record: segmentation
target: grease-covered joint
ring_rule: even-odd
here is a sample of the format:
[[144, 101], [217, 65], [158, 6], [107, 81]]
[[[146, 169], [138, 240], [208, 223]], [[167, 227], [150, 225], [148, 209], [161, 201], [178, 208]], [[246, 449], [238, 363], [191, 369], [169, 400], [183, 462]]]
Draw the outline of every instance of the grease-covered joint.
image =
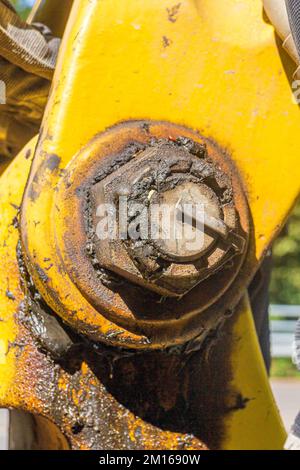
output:
[[47, 352], [55, 359], [61, 359], [67, 355], [74, 346], [74, 343], [61, 324], [56, 316], [50, 314], [43, 310], [41, 306], [36, 303], [32, 303], [32, 304], [25, 306], [24, 312], [20, 317], [23, 321], [24, 324], [38, 342], [39, 348]]
[[64, 358], [69, 353], [74, 349], [74, 342], [61, 320], [48, 307], [37, 290], [24, 262], [20, 242], [17, 244], [17, 258], [19, 267], [21, 284], [25, 296], [18, 313], [18, 318], [22, 323], [30, 332], [33, 337], [37, 342], [39, 348], [44, 351], [50, 354], [53, 359], [60, 360]]
[[[88, 250], [98, 265], [132, 282], [166, 297], [181, 297], [203, 280], [214, 274], [235, 256], [244, 252], [245, 243], [233, 201], [233, 192], [230, 179], [209, 157], [206, 145], [180, 135], [177, 139], [152, 138], [147, 146], [138, 150], [133, 158], [120, 167], [114, 167], [112, 171], [97, 179], [87, 193], [89, 211], [88, 230]], [[109, 233], [104, 237], [101, 231], [106, 229], [109, 224]], [[106, 213], [111, 207], [112, 214]], [[109, 215], [114, 215], [113, 220], [109, 219]], [[108, 222], [103, 216], [108, 215]]]
[[[22, 205], [20, 231], [26, 267], [44, 303], [63, 323], [90, 340], [126, 350], [160, 350], [178, 346], [197, 338], [200, 345], [203, 338], [219, 324], [227, 310], [234, 308], [239, 299], [239, 286], [249, 271], [245, 268], [240, 279], [238, 275], [246, 259], [250, 229], [247, 201], [239, 175], [230, 157], [213, 141], [192, 130], [168, 122], [144, 121], [127, 121], [119, 124], [94, 137], [73, 158], [67, 168], [54, 170], [57, 181], [55, 191], [51, 192], [51, 210], [47, 219], [49, 238], [45, 239], [47, 257], [36, 248], [33, 252], [28, 236], [37, 219], [36, 212], [28, 210], [25, 199]], [[170, 228], [180, 226], [188, 227], [193, 235], [201, 236], [191, 248], [185, 235], [179, 240], [161, 236], [162, 225], [159, 218], [154, 220], [159, 236], [152, 232], [152, 210], [167, 206], [170, 210]], [[49, 181], [43, 178], [44, 168], [39, 167], [26, 193], [30, 200], [31, 190], [37, 191], [36, 180], [43, 194], [50, 191]], [[114, 210], [119, 231], [116, 237], [110, 237], [109, 231], [104, 230], [106, 214], [101, 211], [107, 205]], [[124, 199], [128, 217], [120, 224]], [[204, 208], [200, 217], [196, 210], [198, 204]], [[142, 224], [149, 232], [145, 237], [141, 231]]]

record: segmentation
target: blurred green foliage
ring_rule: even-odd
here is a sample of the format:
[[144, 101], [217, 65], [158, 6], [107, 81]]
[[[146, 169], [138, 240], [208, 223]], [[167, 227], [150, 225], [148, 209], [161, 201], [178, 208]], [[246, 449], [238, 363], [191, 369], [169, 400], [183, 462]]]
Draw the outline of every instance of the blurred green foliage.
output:
[[21, 17], [25, 19], [30, 11], [32, 4], [34, 3], [33, 0], [10, 0], [11, 2], [19, 13]]
[[273, 377], [292, 377], [300, 379], [300, 374], [296, 367], [292, 362], [290, 358], [273, 358], [270, 372], [270, 376]]
[[286, 304], [300, 304], [300, 201], [296, 206], [290, 218], [287, 226], [283, 233], [274, 244], [273, 255], [273, 260], [274, 264], [270, 289], [270, 299], [271, 303]]

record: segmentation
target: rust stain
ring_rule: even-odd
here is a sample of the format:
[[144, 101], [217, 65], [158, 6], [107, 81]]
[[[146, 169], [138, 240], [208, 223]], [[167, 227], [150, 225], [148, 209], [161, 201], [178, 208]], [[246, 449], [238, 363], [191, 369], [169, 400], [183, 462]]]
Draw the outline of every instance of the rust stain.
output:
[[37, 170], [33, 178], [28, 196], [34, 202], [38, 197], [43, 187], [43, 185], [47, 179], [47, 174], [48, 172], [52, 173], [57, 170], [58, 170], [61, 159], [58, 155], [54, 154], [49, 154], [51, 155], [46, 155], [44, 159]]

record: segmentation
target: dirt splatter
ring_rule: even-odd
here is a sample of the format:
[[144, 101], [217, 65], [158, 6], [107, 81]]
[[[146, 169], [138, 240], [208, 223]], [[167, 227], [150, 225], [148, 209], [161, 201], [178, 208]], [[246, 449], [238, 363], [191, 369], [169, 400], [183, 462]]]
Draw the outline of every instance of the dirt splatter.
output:
[[169, 47], [172, 43], [172, 40], [166, 36], [163, 36], [162, 41], [164, 49], [165, 48]]
[[180, 7], [181, 5], [181, 3], [179, 3], [170, 8], [167, 8], [168, 19], [171, 23], [175, 23], [177, 21]]

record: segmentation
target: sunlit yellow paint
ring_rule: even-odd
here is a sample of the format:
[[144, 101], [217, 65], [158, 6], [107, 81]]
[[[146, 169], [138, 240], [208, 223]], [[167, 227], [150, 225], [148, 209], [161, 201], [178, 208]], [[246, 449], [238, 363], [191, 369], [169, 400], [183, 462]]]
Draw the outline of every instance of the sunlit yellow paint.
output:
[[[15, 314], [23, 298], [23, 294], [20, 285], [19, 273], [15, 255], [18, 238], [18, 229], [13, 224], [15, 218], [17, 214], [17, 209], [20, 205], [34, 150], [37, 138], [27, 145], [1, 177], [0, 182], [0, 256], [0, 372], [0, 406], [10, 406], [17, 405], [13, 396], [10, 392], [13, 384], [16, 372], [15, 365], [15, 356], [16, 352], [15, 348], [10, 347], [17, 336], [18, 331], [18, 327], [15, 321]], [[31, 157], [28, 158], [29, 152], [31, 149]]]

